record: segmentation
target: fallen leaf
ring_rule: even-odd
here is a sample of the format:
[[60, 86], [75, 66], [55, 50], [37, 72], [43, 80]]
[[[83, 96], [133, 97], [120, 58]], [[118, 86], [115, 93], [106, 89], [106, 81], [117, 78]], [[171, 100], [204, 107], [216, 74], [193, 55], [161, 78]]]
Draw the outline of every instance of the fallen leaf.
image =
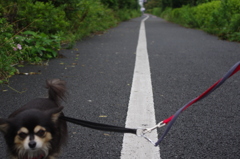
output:
[[36, 75], [41, 74], [41, 72], [30, 72], [29, 75]]
[[101, 115], [98, 117], [108, 117], [105, 115]]
[[105, 136], [110, 136], [110, 134], [104, 133]]

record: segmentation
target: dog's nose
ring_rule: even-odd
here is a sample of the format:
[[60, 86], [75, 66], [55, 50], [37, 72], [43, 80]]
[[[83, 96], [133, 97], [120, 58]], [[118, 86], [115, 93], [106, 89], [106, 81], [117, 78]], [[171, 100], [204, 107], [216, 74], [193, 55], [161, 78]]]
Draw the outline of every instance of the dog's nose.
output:
[[28, 145], [29, 145], [29, 147], [33, 149], [34, 147], [35, 149], [36, 143], [36, 142], [32, 140], [33, 141], [30, 141]]

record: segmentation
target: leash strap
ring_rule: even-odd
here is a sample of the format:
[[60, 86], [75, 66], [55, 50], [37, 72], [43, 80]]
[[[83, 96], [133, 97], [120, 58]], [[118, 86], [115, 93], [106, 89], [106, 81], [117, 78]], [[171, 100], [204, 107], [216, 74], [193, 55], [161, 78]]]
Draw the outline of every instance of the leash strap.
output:
[[240, 70], [240, 61], [239, 61], [219, 80], [204, 92], [202, 94], [195, 98], [190, 101], [181, 108], [173, 115], [166, 119], [159, 123], [161, 123], [165, 125], [169, 124], [168, 125], [165, 131], [158, 141], [155, 144], [155, 146], [158, 146], [167, 134], [176, 120], [180, 114], [182, 112], [188, 108], [190, 106], [198, 101], [199, 101], [207, 96], [215, 90], [221, 85], [230, 77], [236, 73]]
[[137, 134], [137, 129], [134, 129], [122, 127], [110, 125], [98, 123], [96, 123], [88, 121], [77, 119], [65, 116], [60, 116], [60, 119], [79, 125], [90, 128], [98, 130], [107, 131], [109, 131], [121, 133], [128, 133]]

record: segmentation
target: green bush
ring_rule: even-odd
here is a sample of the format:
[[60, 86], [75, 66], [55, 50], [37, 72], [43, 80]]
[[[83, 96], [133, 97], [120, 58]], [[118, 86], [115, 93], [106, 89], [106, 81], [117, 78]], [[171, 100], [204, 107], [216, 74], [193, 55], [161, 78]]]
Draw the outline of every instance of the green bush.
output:
[[223, 26], [225, 27], [219, 29], [223, 29], [221, 30], [220, 30], [218, 35], [223, 39], [227, 39], [233, 41], [240, 41], [240, 14], [233, 14], [230, 19], [230, 22]]
[[173, 9], [168, 7], [169, 8], [167, 8], [161, 13], [161, 17], [167, 20], [172, 21], [173, 17], [170, 15], [173, 13], [170, 13], [174, 10]]
[[112, 10], [109, 9], [101, 3], [99, 2], [101, 1], [95, 1], [95, 3], [92, 2], [95, 0], [87, 0], [88, 3], [91, 3], [90, 8], [89, 6], [88, 14], [83, 22], [83, 24], [84, 22], [87, 26], [88, 27], [83, 29], [89, 29], [89, 32], [92, 33], [96, 31], [99, 32], [99, 31], [103, 31], [112, 26], [115, 26], [117, 23], [116, 19], [114, 18], [114, 14]]
[[118, 1], [119, 0], [101, 0], [102, 3], [106, 6], [110, 8], [115, 10], [118, 9], [119, 6]]
[[222, 7], [225, 6], [224, 9], [225, 7], [228, 11], [229, 13], [229, 17], [231, 15], [240, 13], [240, 1], [238, 0], [223, 0], [222, 3]]
[[165, 19], [182, 25], [188, 27], [198, 28], [208, 32], [209, 33], [217, 35], [221, 38], [223, 39], [227, 39], [233, 41], [240, 41], [240, 1], [238, 0], [217, 0], [209, 2], [205, 3], [202, 3], [194, 7], [186, 6], [179, 8], [171, 9], [173, 8], [167, 8], [161, 13], [161, 17]]
[[236, 41], [240, 41], [239, 34], [239, 28], [240, 24], [239, 20], [240, 8], [240, 2], [237, 0], [227, 0], [229, 1], [223, 0], [219, 8], [216, 12], [214, 12], [212, 21], [211, 22], [211, 28], [209, 27], [207, 31], [211, 33], [214, 33], [218, 35], [223, 39], [227, 39]]
[[233, 32], [240, 32], [240, 13], [238, 14], [234, 14], [231, 18], [231, 20], [229, 26], [229, 30]]
[[125, 20], [135, 17], [140, 16], [139, 3], [135, 0], [67, 0], [8, 0], [0, 1], [0, 71], [0, 83], [7, 79], [9, 76], [13, 75], [16, 70], [13, 66], [23, 61], [34, 63], [38, 63], [44, 60], [56, 57], [59, 49], [61, 48], [60, 44], [70, 43], [69, 47], [77, 40], [79, 40], [86, 36], [97, 32], [101, 32], [115, 25], [119, 22]]
[[71, 34], [74, 39], [74, 40], [83, 38], [84, 37], [92, 33], [101, 31], [105, 30], [110, 27], [116, 25], [118, 21], [115, 19], [113, 11], [102, 4], [98, 1], [94, 0], [81, 0], [77, 5], [77, 10], [68, 13], [67, 15], [68, 19], [72, 25], [71, 26], [70, 25], [68, 30], [72, 31], [67, 35]]
[[205, 3], [201, 4], [195, 7], [194, 6], [194, 11], [195, 15], [194, 16], [196, 20], [199, 27], [199, 28], [206, 29], [204, 28], [208, 28], [212, 25], [210, 25], [210, 21], [212, 21], [212, 14], [217, 11], [220, 7], [221, 3], [221, 1], [211, 1], [213, 2]]
[[193, 8], [189, 6], [184, 6], [180, 8], [173, 9], [171, 13], [172, 21], [173, 21], [186, 27], [191, 27], [195, 28], [199, 27], [198, 23], [195, 17], [195, 12], [194, 8]]
[[17, 44], [15, 44], [12, 38], [13, 34], [13, 26], [8, 23], [5, 18], [1, 18], [0, 21], [0, 83], [2, 83], [4, 79], [5, 79], [11, 75], [13, 75], [16, 70], [15, 68], [10, 65], [17, 63], [18, 61], [14, 53], [13, 47], [17, 47]]
[[60, 36], [56, 35], [48, 35], [44, 33], [39, 33], [31, 31], [26, 31], [22, 33], [20, 34], [22, 35], [18, 35], [14, 38], [16, 42], [17, 43], [21, 44], [22, 48], [22, 57], [24, 61], [36, 62], [40, 62], [40, 61], [53, 58], [57, 56], [57, 52], [60, 48], [60, 40], [61, 42]]
[[119, 21], [125, 21], [130, 19], [136, 17], [140, 16], [141, 14], [140, 10], [134, 10], [126, 9], [122, 9], [117, 11], [116, 12], [116, 17], [118, 20]]
[[18, 14], [19, 19], [24, 19], [20, 21], [19, 21], [18, 25], [22, 28], [28, 26], [28, 30], [36, 31], [41, 32], [48, 34], [55, 34], [59, 31], [65, 31], [70, 24], [69, 23], [65, 18], [65, 13], [62, 7], [55, 8], [54, 5], [49, 2], [45, 3], [36, 1], [38, 2], [34, 3], [28, 2], [23, 5], [20, 5], [19, 9]]
[[162, 9], [160, 8], [153, 8], [152, 10], [152, 14], [158, 16], [160, 16], [162, 11]]

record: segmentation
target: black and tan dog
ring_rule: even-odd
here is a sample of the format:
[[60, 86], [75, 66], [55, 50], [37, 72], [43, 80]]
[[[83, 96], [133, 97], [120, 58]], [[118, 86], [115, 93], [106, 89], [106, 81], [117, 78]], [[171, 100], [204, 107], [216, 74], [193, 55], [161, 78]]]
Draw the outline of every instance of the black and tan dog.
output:
[[6, 119], [0, 118], [0, 129], [3, 133], [5, 138], [9, 153], [11, 159], [53, 159], [57, 158], [60, 151], [62, 145], [66, 142], [67, 136], [67, 126], [65, 121], [59, 119], [59, 117], [63, 115], [62, 111], [63, 107], [60, 104], [61, 100], [64, 99], [66, 90], [65, 86], [65, 82], [58, 79], [47, 80], [47, 86], [49, 97], [47, 98], [38, 98], [31, 101], [19, 109], [15, 111]]

